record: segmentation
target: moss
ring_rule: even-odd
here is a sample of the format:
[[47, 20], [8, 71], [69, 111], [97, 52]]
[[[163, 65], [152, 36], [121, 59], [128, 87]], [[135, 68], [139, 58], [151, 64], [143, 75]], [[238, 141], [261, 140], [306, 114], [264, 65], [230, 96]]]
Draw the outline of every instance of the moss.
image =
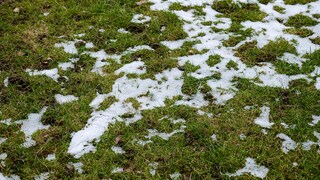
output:
[[313, 26], [317, 24], [317, 21], [312, 18], [311, 17], [300, 14], [296, 14], [298, 15], [290, 16], [288, 20], [285, 24], [287, 26], [291, 26], [297, 28], [301, 28], [303, 26]]

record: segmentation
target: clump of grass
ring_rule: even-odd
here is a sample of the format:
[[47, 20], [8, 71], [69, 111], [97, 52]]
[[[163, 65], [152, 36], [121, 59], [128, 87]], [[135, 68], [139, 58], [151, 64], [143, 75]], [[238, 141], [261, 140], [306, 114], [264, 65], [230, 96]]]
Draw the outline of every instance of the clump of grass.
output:
[[259, 0], [259, 2], [263, 4], [267, 4], [271, 2], [273, 2], [273, 0]]
[[256, 4], [236, 4], [231, 0], [225, 0], [221, 1], [214, 1], [213, 6], [214, 9], [219, 12], [224, 14], [228, 17], [229, 17], [234, 21], [248, 21], [246, 20], [253, 21], [261, 21], [266, 15], [266, 14], [259, 10], [259, 6]]
[[199, 86], [200, 85], [200, 81], [194, 77], [190, 76], [185, 76], [184, 81], [184, 83], [182, 87], [182, 92], [185, 94], [189, 95], [196, 94]]
[[238, 64], [235, 62], [231, 60], [231, 61], [228, 62], [226, 66], [228, 69], [232, 69], [236, 70], [240, 69], [238, 68]]
[[320, 14], [313, 14], [313, 17], [319, 19], [320, 18]]
[[269, 43], [262, 48], [260, 48], [256, 47], [257, 42], [256, 41], [248, 42], [241, 46], [237, 49], [236, 55], [242, 59], [242, 61], [249, 65], [254, 65], [261, 62], [274, 62], [286, 52], [292, 53], [296, 53], [296, 48], [287, 41], [283, 39], [277, 39], [279, 40], [269, 42]]
[[313, 41], [312, 42], [312, 43], [320, 45], [320, 36], [317, 37], [309, 40]]
[[213, 55], [209, 56], [208, 60], [205, 62], [209, 65], [208, 66], [212, 67], [221, 62], [221, 56], [219, 55]]
[[296, 28], [300, 28], [304, 26], [313, 26], [317, 24], [317, 21], [312, 18], [311, 17], [300, 14], [296, 14], [298, 15], [290, 16], [288, 20], [285, 24], [287, 26], [291, 26]]
[[286, 9], [280, 6], [273, 6], [273, 9], [278, 12], [283, 14], [285, 10]]
[[284, 0], [285, 4], [295, 5], [296, 4], [306, 4], [317, 1], [318, 0]]
[[287, 33], [297, 35], [304, 38], [305, 37], [311, 36], [313, 33], [313, 31], [309, 29], [303, 28], [287, 28], [289, 29], [285, 29], [284, 32]]
[[228, 47], [232, 47], [235, 46], [240, 42], [246, 39], [244, 36], [230, 36], [229, 39], [223, 41], [223, 45]]

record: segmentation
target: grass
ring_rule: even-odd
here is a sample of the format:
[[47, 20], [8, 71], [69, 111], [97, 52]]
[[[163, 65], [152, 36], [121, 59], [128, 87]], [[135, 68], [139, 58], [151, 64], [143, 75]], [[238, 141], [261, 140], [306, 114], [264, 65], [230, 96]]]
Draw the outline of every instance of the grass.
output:
[[[245, 21], [261, 22], [268, 15], [261, 11], [257, 4], [236, 4], [229, 0], [215, 1], [211, 7], [220, 13], [218, 17], [230, 18], [232, 22], [229, 29], [215, 29], [214, 22], [201, 19], [201, 24], [228, 36], [221, 40], [221, 45], [199, 51], [195, 45], [203, 43], [199, 37], [205, 37], [206, 33], [199, 33], [198, 37], [189, 38], [183, 28], [184, 22], [174, 15], [173, 10], [194, 11], [196, 16], [205, 16], [204, 6], [187, 7], [177, 3], [170, 4], [169, 11], [151, 11], [149, 2], [138, 6], [135, 1], [128, 0], [114, 1], [52, 1], [36, 0], [31, 2], [3, 0], [0, 4], [0, 121], [11, 118], [13, 122], [27, 119], [29, 114], [38, 112], [45, 106], [49, 107], [40, 121], [45, 125], [51, 125], [48, 129], [39, 130], [32, 135], [37, 144], [29, 148], [22, 147], [25, 137], [20, 124], [7, 125], [0, 122], [0, 138], [7, 138], [6, 142], [0, 143], [0, 153], [7, 153], [8, 157], [0, 162], [0, 171], [4, 176], [17, 175], [22, 179], [32, 179], [41, 173], [48, 172], [51, 179], [170, 179], [170, 174], [177, 172], [181, 173], [181, 179], [228, 179], [225, 173], [232, 173], [244, 167], [245, 157], [253, 157], [259, 165], [269, 168], [268, 179], [313, 179], [320, 176], [318, 165], [320, 160], [317, 151], [319, 147], [313, 146], [310, 151], [304, 151], [300, 146], [288, 154], [284, 154], [281, 150], [282, 141], [276, 135], [283, 132], [299, 143], [309, 140], [317, 141], [312, 133], [320, 128], [318, 124], [311, 128], [308, 123], [312, 121], [312, 115], [320, 115], [319, 90], [315, 88], [315, 81], [318, 76], [313, 77], [309, 76], [320, 64], [320, 49], [304, 54], [298, 54], [294, 43], [280, 37], [259, 48], [256, 41], [245, 40], [257, 34], [251, 29], [244, 29], [241, 23]], [[98, 94], [107, 94], [113, 90], [114, 83], [122, 77], [156, 80], [158, 73], [175, 68], [181, 70], [182, 94], [165, 100], [165, 105], [150, 109], [141, 110], [142, 104], [135, 98], [129, 98], [124, 101], [132, 104], [133, 109], [141, 112], [142, 119], [129, 125], [119, 121], [110, 125], [98, 142], [93, 143], [97, 152], [86, 154], [77, 159], [67, 152], [73, 133], [79, 131], [85, 127], [94, 110], [89, 105]], [[265, 62], [271, 63], [277, 72], [285, 75], [308, 74], [311, 82], [302, 79], [291, 81], [288, 89], [256, 85], [258, 81], [235, 77], [231, 80], [235, 90], [235, 96], [223, 105], [215, 104], [214, 89], [207, 84], [208, 80], [219, 81], [228, 76], [218, 69], [225, 68], [227, 73], [242, 69], [243, 65], [221, 54], [212, 53], [205, 62], [208, 68], [209, 77], [194, 77], [203, 71], [204, 66], [193, 64], [190, 60], [182, 65], [179, 58], [186, 56], [196, 57], [220, 50], [225, 48], [233, 52], [248, 67], [260, 66]], [[320, 44], [319, 37], [311, 38], [312, 31], [303, 27], [318, 25], [317, 14], [312, 18], [303, 14], [299, 14], [290, 17], [284, 24], [287, 28], [284, 32], [308, 39], [315, 44]], [[108, 54], [121, 54], [129, 48], [141, 45], [149, 45], [153, 50], [142, 50], [124, 55], [120, 58], [121, 64], [112, 59], [105, 59], [110, 64], [103, 67], [104, 77], [90, 71], [97, 60], [82, 52], [103, 50]], [[45, 76], [31, 76], [26, 72], [27, 68], [41, 70], [57, 68], [59, 63], [68, 62], [70, 58], [79, 58], [74, 68], [66, 71], [59, 70], [60, 77], [57, 82]], [[75, 40], [74, 34], [86, 33], [84, 37], [78, 38], [95, 44], [94, 49], [88, 49], [83, 42], [76, 43], [79, 54], [67, 54], [60, 48], [55, 48], [53, 44], [69, 40]], [[270, 121], [275, 123], [266, 136], [261, 132], [262, 128], [254, 123], [254, 119], [260, 116], [262, 106], [270, 107]], [[184, 132], [178, 132], [166, 140], [156, 136], [150, 138], [153, 142], [141, 147], [136, 140], [145, 140], [149, 129], [155, 129], [159, 132], [170, 133], [184, 125]], [[145, 74], [115, 74], [116, 69], [139, 60], [143, 62], [146, 70]], [[191, 99], [200, 92], [209, 105], [199, 108], [175, 103], [186, 98]], [[278, 60], [286, 52], [302, 56], [307, 59], [301, 67]], [[55, 94], [74, 95], [80, 99], [71, 103], [58, 104], [54, 98]], [[130, 22], [134, 14], [142, 14], [152, 17], [148, 25]], [[96, 111], [103, 111], [119, 100], [118, 96], [108, 96]], [[171, 41], [186, 40], [180, 48], [172, 50], [161, 44], [161, 40]], [[311, 0], [285, 0], [286, 4], [306, 4], [315, 1]], [[70, 163], [82, 162], [84, 173], [78, 173]], [[111, 150], [111, 146], [121, 146], [126, 153], [117, 155]], [[150, 163], [159, 162], [154, 177], [150, 172]], [[127, 112], [120, 117], [125, 120], [132, 118], [135, 113]], [[115, 167], [121, 167], [125, 170], [121, 173], [111, 173]], [[285, 129], [280, 123], [297, 126], [293, 129]], [[250, 179], [255, 177], [247, 173], [237, 178]], [[45, 160], [49, 154], [55, 154], [56, 159], [51, 161]], [[128, 35], [117, 32], [121, 27], [130, 32]], [[276, 11], [283, 13], [284, 9], [279, 6], [273, 6]], [[259, 0], [260, 3], [267, 4], [273, 2], [269, 0]], [[217, 141], [212, 141], [211, 134], [217, 134]], [[186, 122], [171, 123], [181, 118]], [[239, 134], [243, 134], [247, 137], [242, 141]], [[297, 168], [292, 166], [292, 162], [298, 162]], [[245, 105], [254, 107], [246, 110]], [[3, 83], [7, 78], [8, 86]], [[163, 77], [159, 84], [165, 82]], [[206, 113], [201, 115], [200, 110]]]

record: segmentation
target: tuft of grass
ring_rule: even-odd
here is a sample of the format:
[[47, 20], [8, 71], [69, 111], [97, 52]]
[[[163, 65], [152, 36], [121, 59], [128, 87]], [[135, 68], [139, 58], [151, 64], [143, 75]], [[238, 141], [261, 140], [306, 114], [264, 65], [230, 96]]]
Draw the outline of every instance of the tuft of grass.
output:
[[200, 81], [197, 79], [191, 76], [185, 76], [184, 81], [184, 83], [181, 90], [182, 90], [183, 93], [189, 95], [196, 94], [200, 85]]
[[256, 46], [257, 42], [256, 41], [248, 42], [239, 47], [236, 51], [236, 55], [241, 58], [241, 60], [245, 63], [249, 65], [254, 65], [261, 62], [274, 62], [286, 52], [292, 53], [295, 54], [296, 50], [294, 46], [292, 45], [287, 41], [283, 39], [277, 39], [279, 40], [269, 42], [269, 43], [262, 48], [261, 49], [257, 47]]
[[295, 5], [296, 4], [306, 4], [317, 1], [318, 0], [284, 0], [285, 4]]
[[261, 21], [266, 15], [266, 14], [259, 10], [259, 6], [256, 4], [242, 4], [244, 3], [237, 4], [235, 3], [231, 0], [224, 0], [220, 1], [214, 1], [213, 5], [212, 7], [217, 11], [224, 14], [226, 16], [230, 18], [234, 21]]
[[312, 43], [320, 45], [320, 36], [317, 37], [309, 40], [313, 41], [312, 42]]
[[305, 28], [287, 28], [289, 29], [285, 29], [284, 32], [287, 33], [297, 35], [304, 38], [312, 35], [313, 33], [313, 31]]
[[288, 20], [285, 24], [287, 26], [291, 26], [296, 28], [300, 28], [304, 26], [313, 26], [317, 24], [318, 22], [312, 18], [311, 17], [300, 14], [296, 14], [298, 15], [290, 16]]
[[278, 12], [283, 14], [285, 10], [286, 9], [280, 6], [276, 6], [278, 5], [274, 6], [273, 5], [273, 9]]
[[219, 55], [213, 55], [209, 56], [208, 60], [205, 62], [209, 65], [208, 66], [212, 67], [221, 62], [221, 56]]

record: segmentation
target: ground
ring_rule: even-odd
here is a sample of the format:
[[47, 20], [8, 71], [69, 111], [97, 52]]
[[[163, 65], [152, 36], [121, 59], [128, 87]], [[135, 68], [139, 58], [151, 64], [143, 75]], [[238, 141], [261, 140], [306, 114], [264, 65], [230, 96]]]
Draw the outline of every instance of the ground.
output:
[[145, 0], [47, 1], [43, 0], [25, 1], [4, 0], [0, 2], [0, 121], [0, 179], [201, 179], [260, 179], [314, 179], [320, 175], [320, 0]]

